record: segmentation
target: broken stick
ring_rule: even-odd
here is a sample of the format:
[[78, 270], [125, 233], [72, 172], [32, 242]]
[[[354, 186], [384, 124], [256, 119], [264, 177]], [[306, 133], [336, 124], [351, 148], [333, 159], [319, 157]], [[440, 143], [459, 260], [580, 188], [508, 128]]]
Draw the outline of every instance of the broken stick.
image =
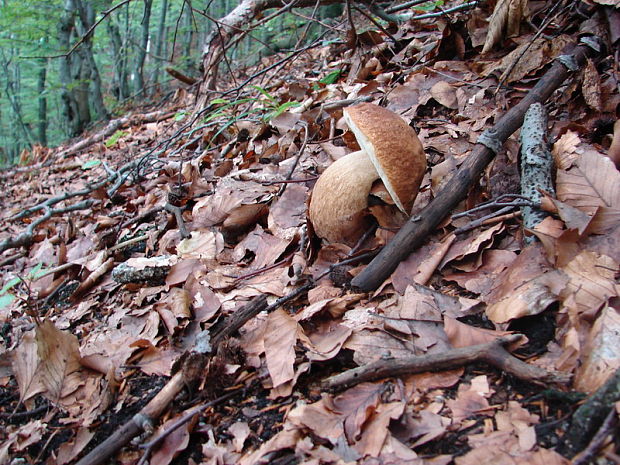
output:
[[554, 373], [522, 361], [512, 355], [505, 349], [506, 345], [516, 342], [523, 337], [519, 333], [497, 338], [498, 339], [488, 343], [453, 349], [441, 353], [413, 356], [406, 358], [381, 359], [363, 366], [348, 370], [340, 374], [331, 377], [322, 382], [321, 387], [329, 389], [343, 389], [362, 382], [371, 381], [379, 379], [432, 371], [432, 372], [458, 368], [470, 363], [479, 362], [484, 362], [516, 377], [525, 380], [541, 385], [545, 385], [549, 383], [564, 384], [570, 380], [570, 375], [562, 373]]

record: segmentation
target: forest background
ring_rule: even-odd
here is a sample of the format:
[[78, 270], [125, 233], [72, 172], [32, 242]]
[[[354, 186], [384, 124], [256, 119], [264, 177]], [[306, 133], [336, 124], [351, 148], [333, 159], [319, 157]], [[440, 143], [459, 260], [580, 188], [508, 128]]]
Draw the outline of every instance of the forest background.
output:
[[[53, 147], [70, 137], [78, 136], [94, 122], [121, 115], [132, 105], [165, 97], [174, 87], [176, 81], [164, 70], [169, 66], [186, 76], [200, 78], [200, 57], [205, 40], [216, 25], [215, 19], [223, 17], [238, 4], [233, 0], [218, 0], [196, 3], [164, 0], [126, 1], [40, 0], [24, 2], [13, 0], [1, 0], [0, 5], [0, 107], [0, 166], [15, 163], [24, 149], [31, 149], [35, 144]], [[294, 12], [278, 16], [255, 28], [252, 33], [229, 49], [228, 58], [233, 67], [240, 68], [256, 64], [261, 57], [317, 38], [323, 29], [319, 22], [307, 22], [302, 8]], [[342, 13], [342, 4], [319, 7], [315, 15], [316, 20], [322, 21]], [[429, 2], [428, 8], [434, 8], [433, 2]], [[310, 27], [298, 27], [307, 23]]]

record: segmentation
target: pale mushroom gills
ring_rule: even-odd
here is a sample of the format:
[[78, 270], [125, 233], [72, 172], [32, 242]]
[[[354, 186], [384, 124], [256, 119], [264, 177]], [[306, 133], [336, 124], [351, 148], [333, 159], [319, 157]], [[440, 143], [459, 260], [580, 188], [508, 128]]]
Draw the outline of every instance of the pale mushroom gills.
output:
[[351, 245], [360, 238], [365, 229], [368, 198], [373, 182], [380, 177], [395, 204], [404, 214], [409, 215], [426, 169], [427, 164], [422, 145], [413, 129], [396, 113], [374, 104], [365, 103], [344, 109], [344, 119], [356, 138], [361, 150], [342, 157], [327, 168], [315, 184], [309, 206], [309, 217], [315, 232], [318, 236], [331, 242], [339, 242]]

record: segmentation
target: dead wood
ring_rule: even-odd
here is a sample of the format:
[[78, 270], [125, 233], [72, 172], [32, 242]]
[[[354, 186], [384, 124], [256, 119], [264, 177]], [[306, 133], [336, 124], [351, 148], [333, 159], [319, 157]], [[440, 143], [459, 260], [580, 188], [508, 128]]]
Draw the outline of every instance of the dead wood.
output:
[[305, 7], [319, 5], [326, 5], [340, 2], [340, 0], [293, 0], [287, 4], [277, 0], [243, 0], [229, 13], [224, 17], [218, 20], [214, 20], [215, 26], [214, 31], [207, 37], [205, 41], [202, 65], [204, 70], [203, 78], [201, 82], [195, 110], [199, 111], [205, 107], [211, 91], [215, 90], [221, 61], [225, 59], [225, 52], [231, 45], [234, 39], [240, 39], [258, 25], [251, 22], [263, 11], [270, 8], [278, 8], [277, 12], [262, 19], [259, 23], [263, 23], [276, 16], [293, 8]]
[[165, 69], [167, 73], [171, 75], [174, 78], [186, 84], [191, 85], [189, 86], [194, 85], [197, 81], [198, 80], [194, 78], [186, 75], [175, 69], [171, 67], [166, 67]]
[[[543, 196], [542, 191], [546, 192], [553, 196], [555, 195], [552, 178], [554, 164], [547, 140], [547, 114], [544, 107], [540, 102], [530, 106], [525, 115], [520, 137], [521, 145], [521, 194], [533, 203], [539, 205]], [[523, 227], [528, 230], [532, 230], [549, 215], [539, 207], [522, 206]], [[535, 241], [535, 236], [529, 235], [524, 237], [526, 244]]]
[[572, 418], [570, 426], [563, 438], [563, 443], [558, 447], [558, 452], [567, 457], [571, 458], [584, 449], [602, 427], [610, 411], [615, 409], [614, 404], [620, 400], [620, 369], [618, 369], [608, 380], [577, 409]]
[[550, 383], [559, 384], [565, 384], [570, 380], [570, 376], [562, 373], [553, 373], [538, 367], [526, 363], [513, 356], [504, 347], [519, 340], [523, 337], [519, 333], [499, 338], [488, 343], [454, 349], [441, 353], [395, 359], [382, 359], [328, 378], [321, 383], [322, 387], [328, 389], [343, 389], [362, 382], [432, 371], [433, 372], [457, 368], [476, 362], [484, 362], [520, 379], [543, 385]]
[[592, 47], [582, 43], [575, 48], [571, 55], [556, 58], [552, 66], [539, 81], [518, 104], [505, 113], [495, 125], [481, 136], [471, 153], [442, 191], [417, 215], [409, 219], [396, 235], [352, 282], [354, 287], [366, 292], [375, 290], [415, 248], [419, 247], [458, 203], [465, 198], [471, 185], [476, 181], [510, 135], [521, 126], [525, 113], [531, 104], [544, 101], [563, 83], [570, 73], [569, 66], [575, 71], [584, 65], [586, 58], [595, 52]]
[[58, 160], [74, 154], [98, 142], [100, 142], [114, 134], [117, 130], [131, 126], [160, 121], [171, 118], [175, 113], [168, 110], [162, 110], [144, 114], [138, 114], [130, 115], [110, 121], [104, 129], [88, 137], [57, 153], [55, 157]]
[[132, 439], [143, 431], [152, 429], [155, 422], [171, 402], [185, 385], [182, 372], [177, 372], [154, 398], [141, 410], [119, 429], [84, 457], [78, 461], [76, 465], [97, 465], [105, 462], [122, 447], [129, 443]]

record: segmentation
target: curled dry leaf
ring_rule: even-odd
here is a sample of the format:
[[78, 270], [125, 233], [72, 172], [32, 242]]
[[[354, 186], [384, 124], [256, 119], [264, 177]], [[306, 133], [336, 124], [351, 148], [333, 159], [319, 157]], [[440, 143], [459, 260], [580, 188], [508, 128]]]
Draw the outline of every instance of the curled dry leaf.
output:
[[519, 32], [521, 22], [528, 14], [527, 0], [499, 0], [496, 4], [493, 12], [489, 20], [489, 26], [487, 36], [482, 51], [483, 54], [489, 52], [494, 45], [498, 43], [506, 37], [517, 35]]

